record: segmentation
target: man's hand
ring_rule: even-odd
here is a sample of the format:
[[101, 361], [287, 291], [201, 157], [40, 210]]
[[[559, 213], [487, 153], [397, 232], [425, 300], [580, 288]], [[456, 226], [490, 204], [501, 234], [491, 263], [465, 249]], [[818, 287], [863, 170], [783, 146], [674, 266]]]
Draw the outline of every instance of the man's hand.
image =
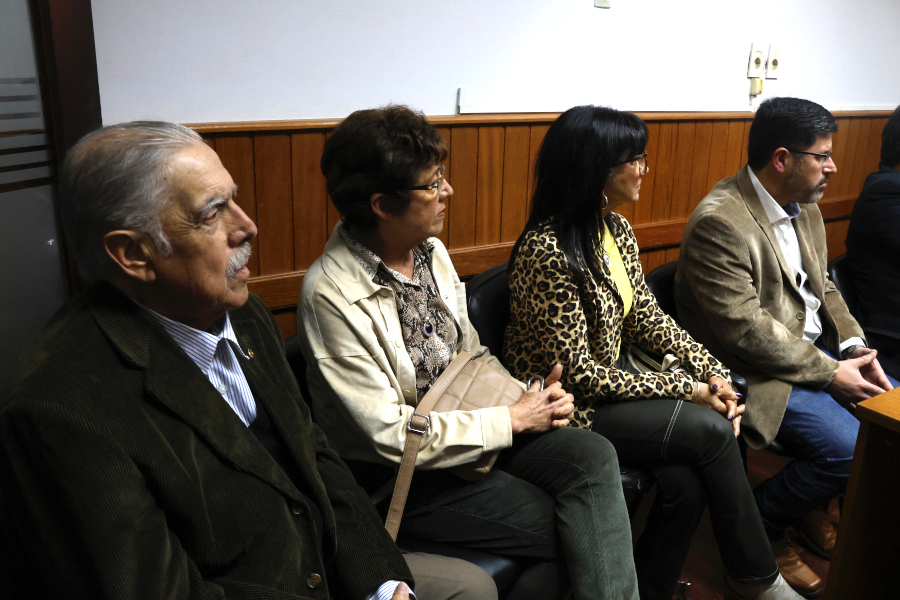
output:
[[[893, 389], [893, 386], [887, 378], [882, 369], [879, 362], [876, 358], [868, 365], [860, 369], [861, 375], [869, 382], [887, 391]], [[856, 347], [850, 355], [850, 358], [857, 358], [869, 354], [873, 354], [877, 357], [877, 349], [862, 347]]]
[[392, 595], [391, 600], [409, 600], [409, 588], [405, 582], [401, 582], [395, 589], [393, 596]]
[[698, 395], [695, 401], [698, 404], [719, 412], [732, 423], [735, 437], [740, 434], [740, 427], [741, 417], [745, 409], [745, 405], [738, 405], [739, 397], [728, 382], [721, 377], [713, 376], [708, 383], [698, 382]]
[[[839, 362], [838, 371], [831, 383], [826, 389], [833, 398], [840, 402], [853, 404], [882, 393], [892, 387], [875, 359], [877, 352], [872, 349], [861, 348], [854, 351], [851, 358]], [[889, 387], [886, 388], [870, 381], [869, 376], [877, 382], [881, 380]]]
[[535, 382], [520, 398], [515, 404], [509, 407], [512, 425], [512, 433], [536, 433], [567, 426], [574, 412], [574, 400], [572, 395], [565, 392], [559, 381], [563, 367], [557, 363], [545, 379], [545, 389], [541, 391], [539, 382]]

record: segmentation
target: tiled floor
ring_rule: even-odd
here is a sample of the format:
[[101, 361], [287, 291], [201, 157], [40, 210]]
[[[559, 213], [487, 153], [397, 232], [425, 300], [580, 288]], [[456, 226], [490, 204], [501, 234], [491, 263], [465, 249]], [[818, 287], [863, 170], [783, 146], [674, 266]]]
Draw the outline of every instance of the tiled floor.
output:
[[[726, 597], [723, 580], [724, 570], [720, 558], [708, 515], [705, 514], [692, 542], [691, 548], [681, 578], [691, 583], [687, 597], [690, 600], [721, 600]], [[789, 460], [766, 452], [759, 452], [748, 449], [748, 476], [753, 487], [778, 472]], [[802, 559], [826, 581], [830, 563], [796, 546]], [[634, 529], [636, 538], [642, 528], [652, 496], [648, 495], [642, 503], [635, 518]], [[839, 514], [836, 500], [831, 505], [832, 520], [837, 523]]]

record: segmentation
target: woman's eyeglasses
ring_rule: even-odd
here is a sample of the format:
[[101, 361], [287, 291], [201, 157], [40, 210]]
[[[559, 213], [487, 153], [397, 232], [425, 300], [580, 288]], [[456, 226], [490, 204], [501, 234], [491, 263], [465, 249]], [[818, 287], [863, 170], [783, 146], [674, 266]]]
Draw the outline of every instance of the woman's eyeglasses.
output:
[[639, 167], [641, 175], [645, 174], [649, 171], [648, 156], [648, 152], [646, 151], [627, 161], [628, 163], [635, 164]]
[[444, 182], [445, 165], [440, 165], [440, 173], [439, 177], [435, 182], [428, 184], [420, 185], [409, 188], [409, 190], [415, 190], [430, 191], [437, 190], [438, 195], [440, 195], [442, 188], [443, 180]]

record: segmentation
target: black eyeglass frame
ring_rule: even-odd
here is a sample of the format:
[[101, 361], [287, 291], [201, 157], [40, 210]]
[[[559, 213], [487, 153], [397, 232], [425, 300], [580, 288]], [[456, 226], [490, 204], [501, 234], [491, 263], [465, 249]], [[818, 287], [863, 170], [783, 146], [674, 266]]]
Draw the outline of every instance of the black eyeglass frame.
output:
[[814, 156], [821, 159], [824, 166], [832, 156], [833, 150], [826, 153], [819, 153], [807, 151], [797, 150], [792, 149], [786, 147], [785, 149], [792, 153], [797, 154], [802, 154]]
[[649, 163], [648, 159], [649, 155], [648, 151], [645, 151], [637, 155], [632, 158], [622, 162], [618, 164], [620, 165], [629, 164], [639, 162], [639, 166], [642, 174], [643, 175], [649, 172]]
[[438, 179], [434, 182], [427, 184], [415, 186], [408, 188], [409, 191], [415, 191], [419, 190], [424, 191], [428, 191], [437, 190], [439, 195], [442, 190], [442, 186], [444, 179], [446, 167], [442, 164], [440, 167], [440, 175]]

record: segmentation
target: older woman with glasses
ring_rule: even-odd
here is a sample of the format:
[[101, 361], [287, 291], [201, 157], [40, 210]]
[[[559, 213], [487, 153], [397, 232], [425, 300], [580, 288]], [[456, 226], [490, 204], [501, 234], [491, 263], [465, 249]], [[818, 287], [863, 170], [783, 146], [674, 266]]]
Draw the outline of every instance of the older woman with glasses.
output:
[[[298, 313], [315, 419], [365, 489], [373, 493], [389, 485], [403, 453], [408, 425], [418, 403], [461, 349], [505, 372], [499, 361], [481, 343], [467, 315], [465, 291], [437, 234], [441, 233], [453, 188], [445, 176], [446, 144], [424, 117], [401, 105], [355, 112], [345, 119], [326, 141], [321, 163], [328, 192], [342, 216], [321, 256], [308, 270], [302, 285]], [[587, 431], [566, 427], [575, 406], [557, 381], [561, 371], [557, 366], [547, 378], [547, 390], [526, 389], [517, 403], [509, 407], [433, 413], [421, 444], [400, 533], [519, 558], [539, 571], [562, 557], [576, 599], [637, 599], [630, 531], [615, 451], [606, 440]], [[554, 598], [565, 592], [538, 574], [520, 580], [512, 594], [518, 597]], [[484, 478], [474, 482], [462, 480], [449, 470], [499, 450], [497, 464]], [[385, 513], [387, 498], [376, 507]]]
[[[729, 371], [662, 311], [643, 279], [636, 240], [628, 221], [614, 210], [638, 201], [642, 176], [648, 172], [647, 127], [636, 115], [607, 108], [580, 105], [565, 112], [550, 126], [539, 152], [530, 218], [513, 251], [510, 266], [511, 320], [506, 333], [505, 355], [512, 374], [520, 376], [559, 362], [564, 366], [562, 382], [576, 397], [574, 425], [602, 434], [614, 444], [622, 461], [651, 469], [659, 486], [645, 531], [634, 549], [641, 599], [670, 599], [696, 527], [708, 500], [714, 531], [727, 572], [726, 583], [738, 597], [767, 599], [800, 598], [781, 579], [743, 468], [737, 440], [743, 409], [729, 383]], [[627, 361], [630, 346], [680, 359], [681, 371], [642, 372]]]

